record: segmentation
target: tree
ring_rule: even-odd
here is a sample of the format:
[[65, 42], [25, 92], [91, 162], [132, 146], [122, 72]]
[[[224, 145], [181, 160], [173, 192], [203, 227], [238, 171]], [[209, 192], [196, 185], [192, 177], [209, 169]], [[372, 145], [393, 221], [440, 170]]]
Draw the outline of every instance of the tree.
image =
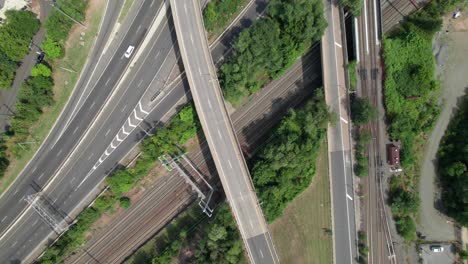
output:
[[62, 46], [56, 41], [55, 41], [51, 38], [46, 38], [46, 39], [42, 44], [42, 48], [45, 53], [49, 58], [54, 59], [63, 57], [64, 53], [64, 50]]
[[131, 201], [129, 197], [124, 196], [119, 198], [120, 205], [124, 208], [129, 208], [131, 204]]
[[12, 82], [14, 79], [16, 69], [17, 65], [14, 61], [10, 60], [4, 53], [0, 51], [0, 90], [5, 89], [9, 89], [11, 86]]
[[373, 106], [369, 100], [370, 99], [353, 96], [351, 99], [351, 117], [353, 121], [356, 125], [362, 125], [367, 123], [371, 120], [375, 119], [378, 115], [378, 112], [375, 106]]
[[49, 77], [51, 74], [51, 70], [47, 65], [40, 63], [41, 64], [37, 64], [32, 68], [31, 72], [31, 76], [35, 77], [40, 75], [42, 76]]
[[340, 4], [344, 7], [348, 9], [354, 17], [356, 17], [360, 16], [363, 3], [363, 0], [340, 0]]
[[406, 241], [411, 241], [415, 240], [416, 236], [416, 226], [414, 221], [411, 217], [407, 216], [399, 218], [396, 218], [396, 227], [398, 232], [405, 240]]

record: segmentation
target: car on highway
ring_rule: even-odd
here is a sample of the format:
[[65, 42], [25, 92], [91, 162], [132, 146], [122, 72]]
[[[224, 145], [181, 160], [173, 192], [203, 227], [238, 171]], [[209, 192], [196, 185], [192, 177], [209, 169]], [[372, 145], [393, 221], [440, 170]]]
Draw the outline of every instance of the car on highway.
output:
[[444, 251], [444, 248], [440, 245], [431, 245], [430, 248], [431, 251], [435, 253], [439, 253]]
[[127, 49], [124, 55], [126, 58], [130, 58], [130, 57], [132, 54], [134, 50], [134, 46], [130, 45]]

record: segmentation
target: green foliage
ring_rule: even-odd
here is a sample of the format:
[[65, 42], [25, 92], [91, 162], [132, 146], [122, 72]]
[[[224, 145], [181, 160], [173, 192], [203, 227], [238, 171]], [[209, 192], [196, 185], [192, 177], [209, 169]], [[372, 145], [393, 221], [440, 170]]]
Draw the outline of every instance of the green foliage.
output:
[[28, 53], [32, 37], [39, 29], [39, 22], [31, 11], [23, 11], [9, 10], [5, 12], [6, 18], [6, 23], [0, 27], [0, 51], [10, 58], [12, 60], [17, 62], [24, 58]]
[[420, 201], [418, 193], [411, 191], [407, 191], [400, 187], [399, 187], [391, 191], [391, 199], [390, 203], [393, 215], [398, 216], [408, 216], [417, 213], [419, 207]]
[[403, 217], [398, 217], [394, 220], [396, 220], [396, 228], [398, 233], [403, 237], [405, 241], [414, 241], [416, 238], [416, 225], [413, 219], [409, 216], [405, 216]]
[[2, 178], [4, 174], [8, 167], [9, 163], [10, 163], [9, 158], [6, 152], [7, 150], [7, 145], [6, 147], [5, 142], [2, 137], [1, 139], [0, 137], [0, 179]]
[[357, 82], [357, 72], [356, 68], [357, 66], [357, 62], [355, 61], [351, 61], [348, 63], [348, 67], [347, 67], [349, 75], [350, 89], [351, 91], [355, 91], [356, 90]]
[[42, 44], [42, 48], [46, 55], [51, 59], [53, 59], [60, 58], [64, 56], [64, 49], [62, 45], [58, 42], [55, 41], [51, 38], [47, 38]]
[[205, 27], [209, 32], [213, 33], [217, 33], [225, 28], [228, 23], [233, 19], [233, 17], [237, 12], [245, 1], [246, 0], [214, 0], [209, 2], [205, 9], [203, 13], [204, 19], [204, 23]]
[[123, 196], [119, 198], [120, 206], [126, 209], [130, 207], [131, 205], [131, 199], [129, 197]]
[[[46, 39], [43, 44], [42, 47], [47, 56], [49, 56], [51, 59], [63, 57], [64, 53], [64, 44], [74, 23], [72, 20], [57, 10], [53, 9], [46, 22], [45, 21]], [[85, 17], [85, 11], [88, 4], [88, 0], [56, 0], [56, 6], [68, 15], [79, 21], [84, 21]]]
[[46, 77], [50, 77], [52, 72], [50, 68], [46, 65], [41, 63], [40, 64], [36, 64], [32, 69], [31, 72], [31, 76], [35, 77], [40, 75]]
[[231, 213], [226, 205], [225, 205], [218, 208], [214, 221], [205, 227], [204, 233], [208, 234], [199, 242], [195, 253], [196, 263], [229, 263], [233, 264], [238, 263], [243, 259], [243, 253], [242, 244], [238, 230]]
[[226, 99], [232, 103], [238, 104], [242, 97], [250, 95], [259, 89], [270, 80], [278, 77], [301, 55], [314, 43], [320, 39], [326, 25], [323, 15], [322, 1], [317, 0], [275, 0], [270, 2], [267, 17], [256, 21], [251, 28], [243, 30], [233, 45], [233, 54], [221, 68], [220, 79]]
[[113, 195], [111, 195], [107, 193], [105, 193], [105, 194], [96, 199], [93, 205], [93, 208], [97, 210], [98, 212], [103, 213], [114, 208], [116, 201]]
[[465, 95], [456, 114], [453, 118], [441, 142], [438, 152], [438, 171], [442, 185], [442, 199], [447, 213], [451, 216], [463, 226], [468, 226], [468, 193], [466, 189], [468, 185], [468, 99], [468, 95]]
[[353, 121], [356, 125], [363, 125], [374, 119], [378, 117], [378, 111], [376, 107], [370, 102], [368, 98], [362, 98], [354, 96], [352, 96], [351, 99], [351, 117]]
[[280, 124], [274, 129], [270, 136], [271, 140], [268, 144], [263, 147], [253, 159], [253, 163], [251, 171], [254, 184], [259, 196], [267, 221], [271, 222], [281, 215], [287, 204], [291, 201], [310, 184], [312, 177], [315, 172], [315, 161], [317, 157], [320, 144], [326, 135], [327, 124], [329, 119], [329, 113], [324, 98], [322, 90], [320, 90], [315, 93], [314, 97], [310, 100], [300, 110], [291, 110], [288, 116], [282, 120]]
[[363, 0], [340, 0], [340, 5], [349, 10], [354, 17], [356, 17], [360, 16], [363, 3]]
[[6, 55], [2, 52], [0, 50], [0, 90], [7, 89], [9, 89], [14, 79], [15, 73], [17, 66], [17, 64], [13, 61]]
[[358, 232], [358, 245], [359, 255], [357, 259], [358, 263], [362, 264], [367, 263], [367, 260], [369, 249], [367, 245], [367, 237], [365, 232], [361, 230], [361, 231]]
[[368, 159], [367, 150], [368, 146], [372, 139], [372, 138], [371, 134], [369, 130], [365, 129], [358, 132], [358, 134], [356, 140], [355, 154], [356, 162], [354, 165], [354, 170], [355, 174], [359, 177], [363, 177], [368, 176]]

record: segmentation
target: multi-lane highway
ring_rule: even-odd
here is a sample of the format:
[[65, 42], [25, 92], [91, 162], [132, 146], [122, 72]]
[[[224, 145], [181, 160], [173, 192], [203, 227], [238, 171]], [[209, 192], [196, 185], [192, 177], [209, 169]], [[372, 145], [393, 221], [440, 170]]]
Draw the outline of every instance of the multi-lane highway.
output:
[[180, 51], [191, 92], [200, 121], [227, 198], [238, 226], [250, 259], [254, 263], [280, 263], [273, 245], [266, 222], [261, 211], [249, 173], [228, 114], [225, 107], [215, 68], [209, 51], [199, 4], [195, 1], [170, 0], [171, 9], [176, 30]]
[[[0, 259], [9, 260], [23, 260], [36, 251], [33, 250], [53, 234], [52, 229], [32, 210], [27, 205], [23, 200], [26, 195], [42, 190], [46, 196], [66, 221], [70, 222], [80, 207], [85, 206], [85, 198], [95, 190], [98, 184], [137, 140], [136, 136], [143, 132], [136, 127], [152, 107], [148, 99], [164, 86], [161, 81], [168, 76], [176, 60], [176, 56], [173, 46], [173, 31], [166, 22], [167, 6], [161, 1], [136, 1], [137, 7], [127, 31], [122, 31], [123, 35], [115, 49], [108, 48], [108, 52], [113, 54], [93, 87], [84, 101], [62, 133], [65, 123], [59, 123], [53, 131], [62, 134], [56, 141], [52, 140], [42, 147], [43, 155], [37, 156], [37, 160], [33, 160], [14, 184], [2, 198], [0, 208], [3, 216]], [[138, 48], [134, 51], [135, 62], [122, 57], [129, 44]], [[170, 67], [163, 67], [164, 61], [173, 60]], [[117, 145], [111, 153], [109, 148], [112, 144]], [[149, 31], [151, 36], [142, 41]], [[138, 49], [140, 45], [145, 45], [142, 51]], [[150, 67], [141, 69], [143, 64]], [[107, 151], [108, 155], [102, 155]]]
[[350, 119], [349, 118], [347, 89], [345, 79], [344, 56], [343, 47], [347, 44], [343, 42], [342, 35], [343, 30], [340, 21], [340, 9], [338, 5], [338, 1], [325, 1], [325, 13], [328, 23], [328, 27], [322, 39], [323, 84], [324, 83], [326, 101], [332, 111], [337, 114], [337, 123], [328, 128], [329, 171], [331, 184], [333, 235], [334, 263], [354, 263], [357, 255], [356, 248], [356, 232], [354, 198], [353, 177], [351, 157], [351, 148], [349, 128]]

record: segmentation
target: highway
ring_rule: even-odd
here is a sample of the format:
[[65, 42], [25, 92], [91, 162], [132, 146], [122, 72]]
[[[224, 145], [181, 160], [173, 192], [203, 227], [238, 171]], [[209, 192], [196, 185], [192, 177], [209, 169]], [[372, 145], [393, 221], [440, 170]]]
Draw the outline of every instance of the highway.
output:
[[[146, 241], [168, 224], [174, 217], [185, 209], [187, 205], [196, 199], [188, 184], [186, 184], [181, 176], [173, 172], [160, 177], [152, 186], [144, 191], [141, 198], [136, 200], [129, 209], [120, 214], [102, 230], [97, 232], [81, 251], [70, 259], [67, 263], [81, 263], [93, 260], [109, 263], [120, 263]], [[284, 115], [290, 107], [295, 107], [308, 97], [315, 90], [311, 88], [321, 86], [320, 50], [318, 45], [310, 53], [295, 64], [279, 79], [271, 83], [265, 87], [245, 105], [241, 107], [231, 115], [235, 129], [241, 145], [250, 152], [263, 143], [268, 132]], [[188, 156], [198, 169], [212, 181], [215, 186], [219, 185], [219, 180], [205, 140], [194, 149], [189, 152]]]
[[208, 42], [206, 38], [200, 6], [197, 1], [170, 0], [171, 8], [180, 51], [191, 92], [200, 121], [227, 198], [238, 226], [246, 248], [248, 257], [252, 263], [279, 263], [279, 259], [274, 248], [265, 219], [262, 214], [249, 173], [225, 106], [212, 58], [208, 48]]
[[[70, 123], [56, 143], [52, 139], [50, 145], [42, 146], [45, 155], [36, 155], [37, 159], [32, 162], [0, 201], [0, 211], [3, 215], [0, 260], [24, 260], [36, 251], [32, 249], [46, 241], [48, 236], [53, 235], [52, 229], [35, 214], [33, 210], [28, 210], [23, 199], [26, 195], [36, 192], [42, 187], [58, 212], [63, 215], [66, 221], [70, 222], [74, 216], [86, 203], [85, 198], [95, 190], [97, 185], [138, 140], [133, 137], [145, 132], [132, 129], [146, 114], [146, 108], [152, 107], [148, 101], [140, 100], [144, 95], [148, 99], [164, 85], [155, 77], [167, 78], [176, 60], [172, 39], [172, 32], [165, 19], [167, 11], [162, 1], [142, 1], [127, 32], [132, 34], [125, 34], [107, 64], [95, 86], [100, 89], [93, 89]], [[152, 39], [148, 39], [147, 44], [152, 44], [140, 59], [129, 67], [129, 60], [123, 58], [123, 54], [130, 43], [138, 47], [149, 28], [158, 17], [160, 26], [156, 25]], [[120, 142], [120, 147], [105, 159], [101, 156], [118, 137], [122, 138], [128, 136], [131, 140]], [[123, 74], [129, 70], [133, 72], [133, 68], [140, 74], [124, 79]], [[100, 159], [104, 161], [93, 172], [89, 173]], [[173, 60], [168, 66], [163, 67], [163, 62]], [[141, 65], [153, 66], [140, 71]], [[61, 123], [53, 129], [63, 128]], [[129, 131], [134, 131], [130, 135], [125, 135]], [[136, 49], [134, 55], [139, 55]], [[85, 154], [87, 158], [80, 158]]]
[[345, 79], [345, 70], [343, 48], [346, 44], [343, 43], [342, 34], [343, 30], [340, 21], [340, 8], [337, 1], [325, 2], [325, 15], [328, 22], [328, 26], [322, 39], [322, 53], [323, 79], [325, 91], [325, 98], [331, 110], [337, 114], [337, 123], [328, 127], [328, 135], [329, 171], [331, 186], [333, 232], [334, 263], [354, 263], [357, 256], [356, 231], [354, 197], [352, 162], [351, 161], [351, 146], [349, 129], [350, 117], [349, 119], [347, 89]]

